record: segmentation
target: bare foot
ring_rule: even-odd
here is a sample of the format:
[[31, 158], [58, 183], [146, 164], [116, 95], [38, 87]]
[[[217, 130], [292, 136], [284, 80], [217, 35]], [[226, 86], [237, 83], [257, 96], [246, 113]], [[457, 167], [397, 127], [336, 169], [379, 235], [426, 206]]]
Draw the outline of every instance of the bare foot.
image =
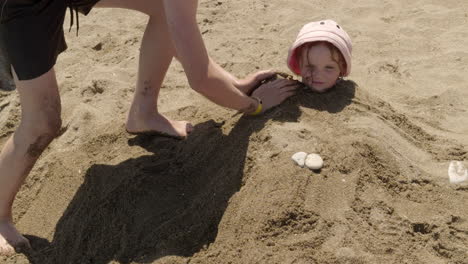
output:
[[0, 256], [8, 256], [12, 255], [16, 252], [18, 252], [31, 248], [29, 241], [18, 232], [11, 221], [0, 221]]
[[189, 122], [185, 121], [177, 121], [168, 119], [160, 114], [157, 114], [147, 117], [140, 116], [136, 117], [129, 116], [126, 126], [127, 132], [134, 134], [159, 134], [173, 137], [178, 138], [186, 138], [193, 130], [193, 126]]

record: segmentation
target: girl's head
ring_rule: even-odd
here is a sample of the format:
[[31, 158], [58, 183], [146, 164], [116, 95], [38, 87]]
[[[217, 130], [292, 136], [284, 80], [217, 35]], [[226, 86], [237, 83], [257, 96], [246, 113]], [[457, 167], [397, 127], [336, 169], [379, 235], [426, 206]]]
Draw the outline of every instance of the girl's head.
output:
[[298, 55], [300, 74], [302, 77], [302, 82], [315, 91], [320, 92], [324, 92], [335, 85], [337, 80], [346, 72], [347, 65], [340, 51], [334, 46], [330, 42], [319, 41], [317, 42], [307, 43], [298, 48]]
[[349, 75], [351, 68], [351, 61], [352, 43], [347, 33], [335, 22], [331, 20], [325, 20], [310, 23], [305, 25], [301, 30], [296, 40], [289, 51], [287, 62], [289, 68], [295, 73], [302, 76], [302, 81], [313, 90], [319, 92], [324, 92], [335, 85], [338, 79], [341, 77]]

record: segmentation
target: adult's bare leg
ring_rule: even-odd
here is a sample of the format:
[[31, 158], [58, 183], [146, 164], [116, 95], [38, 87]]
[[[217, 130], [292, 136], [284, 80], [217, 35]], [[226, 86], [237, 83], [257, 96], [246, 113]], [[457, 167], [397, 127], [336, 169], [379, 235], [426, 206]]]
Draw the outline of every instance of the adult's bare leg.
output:
[[14, 86], [12, 78], [10, 72], [11, 65], [6, 54], [3, 41], [0, 41], [0, 90], [13, 90]]
[[136, 10], [149, 15], [149, 20], [142, 41], [140, 53], [138, 76], [135, 94], [131, 105], [126, 125], [127, 131], [132, 133], [139, 132], [162, 132], [173, 136], [186, 137], [193, 129], [190, 123], [186, 121], [179, 121], [171, 120], [162, 115], [158, 110], [158, 97], [161, 86], [169, 66], [172, 60], [175, 56], [175, 52], [168, 29], [162, 1], [158, 0], [101, 0], [95, 7], [105, 7], [122, 8]]
[[4, 146], [0, 154], [0, 255], [9, 255], [14, 253], [14, 249], [29, 247], [29, 243], [27, 239], [22, 236], [14, 226], [12, 216], [12, 207], [14, 199], [22, 184], [43, 151], [58, 134], [61, 126], [61, 107], [59, 94], [54, 69], [35, 79], [26, 81], [21, 81], [15, 80], [20, 97], [21, 107], [21, 121], [16, 131], [8, 140]]

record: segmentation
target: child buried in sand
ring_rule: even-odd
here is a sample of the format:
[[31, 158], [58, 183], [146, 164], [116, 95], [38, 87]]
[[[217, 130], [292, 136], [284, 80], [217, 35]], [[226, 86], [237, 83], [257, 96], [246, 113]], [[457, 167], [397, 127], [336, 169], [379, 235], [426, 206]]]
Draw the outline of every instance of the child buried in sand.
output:
[[322, 20], [320, 21], [310, 22], [302, 27], [295, 41], [289, 50], [287, 60], [287, 64], [292, 72], [302, 77], [302, 82], [311, 89], [316, 92], [322, 93], [327, 91], [334, 86], [343, 77], [348, 76], [351, 70], [351, 59], [352, 45], [351, 40], [347, 33], [334, 20]]

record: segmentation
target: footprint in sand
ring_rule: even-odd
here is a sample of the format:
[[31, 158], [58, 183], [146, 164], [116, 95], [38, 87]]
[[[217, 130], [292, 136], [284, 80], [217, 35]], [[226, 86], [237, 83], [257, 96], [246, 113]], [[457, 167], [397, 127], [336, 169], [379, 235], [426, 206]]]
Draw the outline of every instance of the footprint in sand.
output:
[[458, 161], [451, 161], [448, 170], [448, 172], [450, 183], [456, 184], [468, 181], [468, 171], [465, 167], [462, 162]]

